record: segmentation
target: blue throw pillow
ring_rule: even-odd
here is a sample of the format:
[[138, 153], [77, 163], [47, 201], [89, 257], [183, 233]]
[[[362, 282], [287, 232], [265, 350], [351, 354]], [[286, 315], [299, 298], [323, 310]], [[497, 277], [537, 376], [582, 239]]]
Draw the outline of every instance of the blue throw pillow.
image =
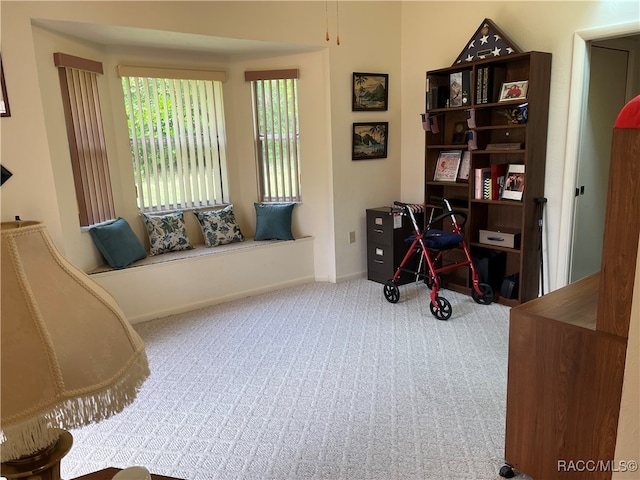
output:
[[123, 218], [119, 218], [114, 222], [107, 225], [93, 227], [89, 231], [92, 238], [96, 246], [107, 262], [112, 268], [120, 269], [125, 267], [136, 261], [147, 257], [147, 253], [142, 244], [131, 228], [127, 221]]
[[279, 204], [264, 204], [254, 203], [256, 214], [256, 230], [254, 240], [295, 240], [291, 229], [292, 219], [292, 213], [295, 203]]

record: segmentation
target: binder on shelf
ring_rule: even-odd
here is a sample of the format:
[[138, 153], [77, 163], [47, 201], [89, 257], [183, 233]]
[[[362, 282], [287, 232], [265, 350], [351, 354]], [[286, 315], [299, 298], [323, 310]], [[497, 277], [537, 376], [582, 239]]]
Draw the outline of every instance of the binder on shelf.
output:
[[484, 168], [476, 168], [474, 171], [474, 199], [484, 199], [485, 179], [489, 178], [489, 189], [490, 187], [490, 182], [491, 170], [489, 166]]
[[488, 74], [489, 78], [488, 82], [487, 103], [497, 102], [500, 96], [501, 88], [506, 79], [506, 67], [496, 65], [489, 68], [489, 72]]
[[462, 106], [469, 106], [471, 103], [471, 70], [463, 70], [462, 73]]
[[500, 200], [504, 187], [508, 166], [508, 164], [492, 164], [490, 168], [491, 168], [491, 191], [490, 200]]
[[501, 88], [506, 78], [506, 67], [497, 65], [493, 66], [489, 66], [479, 67], [477, 71], [476, 88], [476, 103], [481, 104], [498, 102], [498, 100]]
[[492, 196], [492, 183], [491, 179], [490, 174], [485, 174], [483, 177], [483, 189], [482, 198], [486, 200], [491, 200]]
[[482, 88], [481, 99], [482, 99], [481, 103], [487, 103], [487, 93], [489, 77], [489, 67], [483, 67], [482, 72]]
[[482, 88], [483, 68], [479, 67], [476, 72], [476, 104], [478, 104], [482, 103]]

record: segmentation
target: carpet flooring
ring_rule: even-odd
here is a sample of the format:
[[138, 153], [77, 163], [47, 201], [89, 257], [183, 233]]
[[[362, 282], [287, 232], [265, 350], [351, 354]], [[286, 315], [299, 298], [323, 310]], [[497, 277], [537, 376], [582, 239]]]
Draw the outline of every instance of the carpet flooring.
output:
[[152, 372], [133, 404], [119, 414], [99, 424], [72, 431], [75, 445], [62, 462], [62, 477], [67, 479], [107, 467], [145, 466], [152, 472], [191, 480], [240, 479], [408, 480], [449, 478], [479, 480], [501, 479], [497, 472], [503, 463], [508, 337], [508, 308], [497, 304], [477, 305], [470, 297], [446, 290], [440, 292], [452, 303], [453, 315], [447, 322], [434, 319], [429, 310], [429, 291], [423, 283], [400, 286], [400, 303], [390, 305], [383, 296], [382, 285], [363, 279], [334, 284], [315, 283], [243, 299], [135, 325], [145, 342]]

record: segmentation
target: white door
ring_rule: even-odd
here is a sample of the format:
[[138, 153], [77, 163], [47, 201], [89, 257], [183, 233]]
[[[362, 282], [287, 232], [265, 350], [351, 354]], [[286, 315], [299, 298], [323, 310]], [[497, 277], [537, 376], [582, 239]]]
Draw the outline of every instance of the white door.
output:
[[580, 147], [577, 178], [570, 279], [573, 282], [600, 270], [603, 241], [603, 234], [608, 186], [609, 166], [613, 126], [618, 114], [626, 102], [628, 91], [627, 87], [629, 58], [629, 51], [604, 46], [608, 42], [600, 42], [591, 45], [588, 101], [585, 116], [580, 134]]

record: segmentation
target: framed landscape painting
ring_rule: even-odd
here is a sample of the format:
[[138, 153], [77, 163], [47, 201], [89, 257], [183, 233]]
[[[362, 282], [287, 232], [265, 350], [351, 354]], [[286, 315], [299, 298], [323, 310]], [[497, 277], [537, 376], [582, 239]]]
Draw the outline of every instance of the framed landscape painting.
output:
[[368, 123], [354, 123], [352, 135], [352, 160], [364, 160], [380, 158], [387, 158], [388, 122], [370, 122]]
[[386, 111], [388, 108], [388, 74], [353, 72], [352, 95], [352, 111]]

